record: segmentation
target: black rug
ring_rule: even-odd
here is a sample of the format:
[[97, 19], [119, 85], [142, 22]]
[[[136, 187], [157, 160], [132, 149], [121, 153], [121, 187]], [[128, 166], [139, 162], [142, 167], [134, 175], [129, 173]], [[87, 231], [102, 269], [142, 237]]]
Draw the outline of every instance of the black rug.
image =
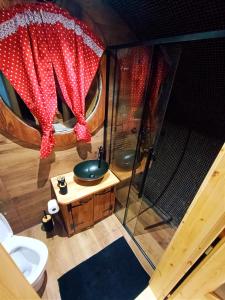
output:
[[124, 238], [120, 238], [95, 255], [71, 270], [58, 279], [59, 287], [62, 300], [72, 300], [76, 299], [85, 300], [133, 300], [147, 287], [150, 277], [144, 270], [126, 242]]

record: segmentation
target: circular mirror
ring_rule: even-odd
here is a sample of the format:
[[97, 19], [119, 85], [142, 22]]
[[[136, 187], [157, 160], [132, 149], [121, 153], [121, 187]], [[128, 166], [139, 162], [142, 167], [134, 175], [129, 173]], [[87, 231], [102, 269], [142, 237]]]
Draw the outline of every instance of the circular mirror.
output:
[[[40, 129], [40, 127], [37, 119], [34, 117], [21, 98], [16, 92], [4, 75], [0, 72], [0, 96], [11, 111], [22, 120], [27, 124], [33, 127], [33, 128]], [[74, 126], [77, 120], [64, 100], [62, 94], [58, 85], [56, 85], [57, 99], [57, 112], [53, 124], [55, 133], [67, 133], [72, 131]], [[97, 72], [95, 76], [85, 100], [85, 112], [86, 120], [88, 120], [96, 110], [101, 95], [102, 87], [102, 78], [100, 72]]]

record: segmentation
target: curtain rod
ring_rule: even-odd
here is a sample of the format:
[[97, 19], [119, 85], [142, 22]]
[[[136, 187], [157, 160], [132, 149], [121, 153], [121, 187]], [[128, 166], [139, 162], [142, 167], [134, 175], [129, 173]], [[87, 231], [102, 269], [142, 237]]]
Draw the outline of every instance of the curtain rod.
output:
[[106, 48], [110, 50], [132, 47], [141, 46], [143, 46], [160, 45], [165, 44], [169, 44], [181, 42], [198, 41], [202, 40], [211, 39], [225, 38], [225, 30], [218, 30], [214, 31], [211, 31], [203, 32], [188, 34], [173, 36], [172, 37], [158, 38], [150, 40], [134, 42], [109, 46]]

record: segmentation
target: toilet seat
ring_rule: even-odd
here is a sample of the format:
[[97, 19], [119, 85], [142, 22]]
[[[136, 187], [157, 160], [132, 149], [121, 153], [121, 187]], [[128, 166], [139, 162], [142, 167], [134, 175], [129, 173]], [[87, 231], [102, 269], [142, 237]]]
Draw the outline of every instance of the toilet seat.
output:
[[[7, 239], [2, 242], [2, 244], [6, 250], [10, 255], [20, 249], [20, 251], [24, 249], [27, 253], [30, 256], [24, 256], [24, 260], [25, 258], [27, 260], [27, 264], [32, 266], [32, 270], [29, 275], [27, 273], [27, 276], [24, 274], [29, 283], [33, 285], [38, 278], [40, 273], [45, 269], [47, 262], [48, 254], [48, 250], [45, 244], [42, 242], [36, 239], [28, 237], [23, 236], [19, 236], [13, 235], [12, 237], [8, 237]], [[18, 267], [20, 268], [18, 261], [14, 260]], [[14, 259], [13, 255], [12, 257], [11, 255], [12, 259]]]
[[46, 245], [41, 241], [34, 238], [22, 236], [13, 235], [13, 232], [9, 224], [3, 215], [0, 212], [0, 242], [6, 250], [17, 265], [20, 270], [28, 281], [34, 288], [37, 291], [41, 287], [44, 277], [43, 275], [46, 267], [48, 256], [48, 249]]

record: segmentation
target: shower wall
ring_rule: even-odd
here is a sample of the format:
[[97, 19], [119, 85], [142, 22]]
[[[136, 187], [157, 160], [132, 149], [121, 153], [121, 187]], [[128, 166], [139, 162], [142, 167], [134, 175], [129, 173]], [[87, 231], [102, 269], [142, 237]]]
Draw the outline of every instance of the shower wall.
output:
[[[153, 47], [136, 47], [132, 48], [127, 48], [112, 52], [111, 59], [110, 86], [113, 87], [110, 94], [112, 106], [109, 110], [109, 120], [110, 128], [108, 127], [108, 159], [111, 164], [111, 169], [121, 181], [116, 192], [120, 201], [116, 202], [116, 212], [122, 223], [124, 217], [125, 209], [129, 187], [132, 174], [132, 170], [136, 154], [137, 142], [141, 125], [144, 104], [152, 66], [151, 64], [153, 53]], [[143, 151], [138, 151], [136, 167], [140, 173], [143, 169], [144, 163], [146, 159], [145, 155]]]
[[224, 85], [225, 73], [225, 40], [210, 41], [189, 43], [184, 45], [171, 96], [160, 137], [157, 152], [157, 158], [148, 174], [145, 187], [144, 195], [150, 202], [154, 206], [164, 212], [174, 225], [178, 226], [201, 184], [209, 169], [221, 148], [224, 142], [225, 122], [224, 123], [225, 105], [225, 89]]
[[[145, 99], [141, 108], [143, 113], [136, 130], [126, 130], [123, 135], [126, 140], [132, 134], [132, 147], [136, 149], [133, 159], [133, 165], [129, 172], [120, 166], [120, 171], [115, 169], [115, 159], [120, 151], [120, 146], [126, 152], [131, 146], [121, 142], [119, 147], [114, 127], [116, 123], [118, 110], [122, 102], [119, 91], [119, 79], [114, 75], [115, 88], [113, 92], [114, 96], [114, 116], [112, 120], [111, 135], [112, 139], [111, 144], [116, 146], [111, 148], [111, 168], [122, 181], [117, 189], [117, 200], [116, 213], [118, 217], [148, 257], [151, 264], [156, 266], [168, 245], [212, 164], [224, 143], [225, 88], [224, 84], [225, 74], [225, 41], [219, 40], [203, 41], [178, 44], [182, 50], [177, 70], [172, 68], [175, 75], [173, 87], [171, 92], [172, 79], [162, 82], [158, 96], [157, 107], [153, 115], [150, 110], [154, 108], [154, 102], [151, 97], [147, 99], [148, 91], [153, 94], [154, 88], [154, 81], [157, 76], [157, 72], [153, 73], [151, 68], [157, 65], [157, 57], [152, 58], [150, 72], [154, 76], [147, 81]], [[166, 54], [165, 59], [173, 61], [174, 57], [165, 46]], [[127, 129], [128, 119], [123, 118]], [[124, 157], [120, 155], [119, 159], [120, 163]], [[126, 108], [129, 112], [130, 107]]]

